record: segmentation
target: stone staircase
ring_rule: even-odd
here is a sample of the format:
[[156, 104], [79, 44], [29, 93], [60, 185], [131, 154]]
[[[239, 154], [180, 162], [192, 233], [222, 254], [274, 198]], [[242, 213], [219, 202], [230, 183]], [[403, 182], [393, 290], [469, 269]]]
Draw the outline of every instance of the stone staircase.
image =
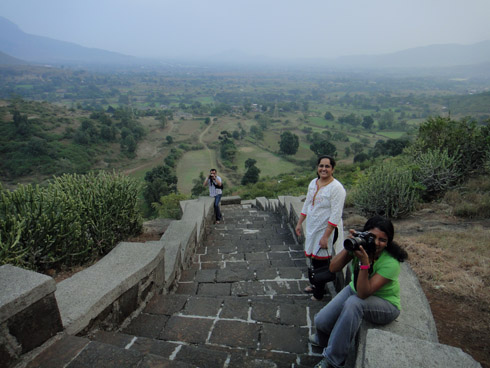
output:
[[[182, 203], [184, 212], [182, 220], [172, 222], [159, 242], [135, 243], [121, 243], [101, 261], [57, 285], [47, 276], [5, 265], [0, 267], [0, 367], [13, 367], [13, 357], [22, 355], [15, 368], [129, 367], [133, 368], [158, 367], [313, 367], [321, 358], [321, 349], [308, 343], [308, 335], [314, 332], [313, 317], [330, 299], [339, 285], [328, 284], [329, 293], [322, 302], [313, 302], [302, 291], [308, 283], [303, 248], [293, 236], [291, 225], [296, 223], [302, 205], [301, 198], [285, 196], [270, 200], [262, 197], [250, 202], [231, 197], [223, 200], [224, 223], [209, 226], [212, 215], [212, 201], [207, 198]], [[426, 298], [409, 264], [404, 263], [401, 270], [402, 312], [398, 319], [385, 327], [363, 322], [346, 363], [346, 368], [481, 367], [473, 358], [458, 348], [439, 344], [433, 318]]]
[[66, 336], [41, 353], [27, 367], [224, 367], [311, 367], [319, 361], [321, 350], [308, 344], [308, 337], [311, 332], [313, 316], [325, 304], [311, 301], [301, 290], [308, 284], [302, 246], [297, 244], [290, 228], [278, 214], [260, 211], [249, 205], [223, 205], [224, 223], [208, 228], [204, 243], [197, 248], [191, 266], [182, 273], [176, 287], [167, 294], [156, 294], [139, 315], [118, 331], [93, 331], [85, 337]]

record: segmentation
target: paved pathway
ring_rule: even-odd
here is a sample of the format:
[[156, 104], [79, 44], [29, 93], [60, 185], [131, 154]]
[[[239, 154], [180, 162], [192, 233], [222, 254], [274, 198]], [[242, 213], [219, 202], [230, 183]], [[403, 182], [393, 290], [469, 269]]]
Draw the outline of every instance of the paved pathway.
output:
[[325, 304], [329, 296], [322, 302], [313, 302], [301, 290], [307, 285], [306, 270], [302, 247], [295, 242], [289, 227], [283, 223], [278, 215], [260, 211], [249, 206], [230, 205], [222, 207], [225, 222], [207, 229], [207, 238], [203, 245], [198, 248], [190, 269], [184, 271], [175, 290], [168, 294], [155, 296], [140, 315], [120, 332], [98, 332], [89, 337], [66, 337], [38, 357], [29, 367], [138, 367], [224, 367], [313, 367], [320, 359], [320, 349], [310, 346], [308, 339], [314, 314]]

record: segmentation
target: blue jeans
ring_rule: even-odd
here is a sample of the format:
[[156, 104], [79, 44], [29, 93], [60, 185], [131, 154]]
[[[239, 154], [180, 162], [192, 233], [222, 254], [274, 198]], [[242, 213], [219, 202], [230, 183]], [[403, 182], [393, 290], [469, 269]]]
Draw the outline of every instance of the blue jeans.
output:
[[380, 324], [388, 324], [397, 318], [400, 312], [393, 304], [381, 298], [375, 296], [371, 296], [365, 299], [360, 299], [348, 284], [332, 301], [331, 301], [316, 314], [314, 320], [315, 325], [319, 342], [321, 346], [326, 346], [323, 351], [323, 355], [329, 363], [335, 367], [343, 367], [351, 345], [361, 324], [363, 318], [373, 323]]
[[214, 198], [214, 214], [215, 212], [216, 221], [221, 221], [222, 217], [221, 215], [220, 208], [219, 204], [222, 196], [222, 194], [217, 194]]

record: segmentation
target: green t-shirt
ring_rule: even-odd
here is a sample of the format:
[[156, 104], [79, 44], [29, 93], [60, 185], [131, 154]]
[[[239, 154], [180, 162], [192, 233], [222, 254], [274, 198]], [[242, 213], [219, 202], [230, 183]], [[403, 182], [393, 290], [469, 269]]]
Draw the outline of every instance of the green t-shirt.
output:
[[[400, 292], [400, 286], [398, 278], [400, 271], [400, 263], [386, 251], [383, 251], [378, 259], [374, 263], [372, 272], [370, 272], [369, 277], [370, 278], [377, 273], [387, 279], [391, 280], [374, 293], [373, 295], [386, 300], [396, 306], [401, 311]], [[351, 274], [354, 275], [355, 268], [358, 268], [359, 260], [355, 256], [351, 264]], [[354, 285], [354, 276], [352, 276], [352, 280], [350, 283], [352, 290], [356, 292], [356, 289]]]

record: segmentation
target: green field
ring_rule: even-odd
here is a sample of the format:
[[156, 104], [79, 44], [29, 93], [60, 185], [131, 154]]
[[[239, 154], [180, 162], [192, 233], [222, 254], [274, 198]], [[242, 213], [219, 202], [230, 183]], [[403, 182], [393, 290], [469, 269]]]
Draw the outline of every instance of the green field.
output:
[[[211, 168], [216, 168], [216, 157], [214, 151], [199, 150], [195, 151], [186, 152], [177, 165], [178, 187], [179, 192], [185, 194], [190, 194], [193, 186], [193, 180], [199, 177], [199, 173], [202, 171], [205, 176]], [[224, 180], [226, 179], [219, 171], [218, 173]]]

